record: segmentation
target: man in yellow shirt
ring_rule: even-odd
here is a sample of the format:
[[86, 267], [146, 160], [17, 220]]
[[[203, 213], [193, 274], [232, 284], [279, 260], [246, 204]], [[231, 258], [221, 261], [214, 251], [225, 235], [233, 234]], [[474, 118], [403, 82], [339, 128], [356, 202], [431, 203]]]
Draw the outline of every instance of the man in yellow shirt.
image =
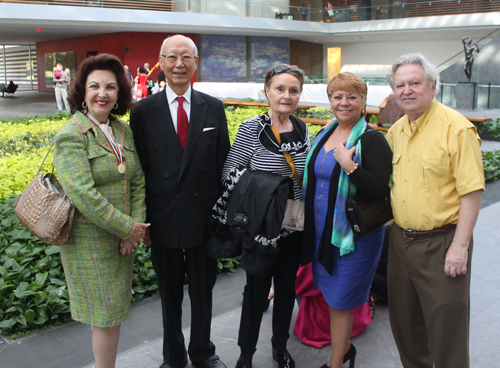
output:
[[393, 151], [393, 183], [391, 197], [395, 223], [391, 231], [389, 246], [388, 275], [390, 318], [391, 326], [404, 368], [454, 368], [469, 367], [470, 264], [472, 249], [472, 233], [478, 216], [484, 185], [484, 177], [479, 139], [476, 128], [461, 114], [437, 101], [434, 96], [439, 90], [439, 72], [422, 54], [408, 54], [399, 58], [392, 66], [392, 70], [387, 78], [396, 95], [398, 105], [406, 114], [392, 126], [387, 135], [387, 139]]

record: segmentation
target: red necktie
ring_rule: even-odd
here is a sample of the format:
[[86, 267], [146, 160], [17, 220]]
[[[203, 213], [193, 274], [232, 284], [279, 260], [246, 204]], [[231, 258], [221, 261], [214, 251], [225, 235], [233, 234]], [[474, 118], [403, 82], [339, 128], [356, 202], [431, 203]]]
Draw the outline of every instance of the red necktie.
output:
[[188, 126], [189, 126], [188, 119], [186, 112], [183, 107], [183, 103], [185, 99], [184, 97], [177, 97], [178, 102], [177, 117], [177, 133], [182, 149], [186, 148], [185, 147], [186, 142], [187, 138]]

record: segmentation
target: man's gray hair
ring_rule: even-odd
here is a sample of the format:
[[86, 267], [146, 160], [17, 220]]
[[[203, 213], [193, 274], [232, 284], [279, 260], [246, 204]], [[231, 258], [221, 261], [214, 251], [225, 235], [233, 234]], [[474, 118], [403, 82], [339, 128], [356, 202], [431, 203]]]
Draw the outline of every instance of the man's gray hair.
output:
[[181, 35], [173, 35], [175, 36], [171, 36], [165, 39], [162, 44], [160, 50], [160, 55], [162, 54], [164, 46], [172, 37], [177, 36], [181, 36], [185, 38], [191, 45], [195, 52], [195, 55], [193, 56], [198, 56], [198, 51], [197, 47], [195, 43], [191, 38]]
[[410, 53], [402, 56], [395, 61], [392, 65], [390, 73], [386, 75], [386, 79], [388, 83], [394, 91], [394, 76], [398, 68], [404, 65], [413, 64], [419, 65], [423, 68], [425, 75], [429, 82], [431, 86], [436, 82], [435, 93], [436, 95], [440, 90], [440, 77], [439, 73], [437, 69], [425, 56], [420, 53]]

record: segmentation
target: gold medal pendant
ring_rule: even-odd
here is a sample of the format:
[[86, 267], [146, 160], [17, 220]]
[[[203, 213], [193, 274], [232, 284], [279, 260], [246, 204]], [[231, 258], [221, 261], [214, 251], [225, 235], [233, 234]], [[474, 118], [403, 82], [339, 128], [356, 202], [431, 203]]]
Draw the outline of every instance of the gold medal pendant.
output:
[[124, 163], [120, 163], [118, 166], [118, 171], [120, 174], [124, 174], [126, 171], [126, 165]]

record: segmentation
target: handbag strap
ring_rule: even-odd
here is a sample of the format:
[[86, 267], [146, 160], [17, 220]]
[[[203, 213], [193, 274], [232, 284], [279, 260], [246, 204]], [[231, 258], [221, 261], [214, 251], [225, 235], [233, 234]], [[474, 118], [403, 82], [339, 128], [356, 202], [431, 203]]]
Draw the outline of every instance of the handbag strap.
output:
[[[36, 175], [38, 175], [41, 170], [42, 167], [45, 161], [54, 145], [55, 142], [53, 141], [43, 160], [38, 170]], [[54, 171], [54, 164], [52, 164], [52, 174]]]
[[[284, 155], [286, 160], [292, 171], [292, 174], [295, 178], [299, 186], [302, 187], [302, 182], [296, 169], [292, 159], [291, 156], [288, 151], [282, 151]], [[281, 144], [281, 140], [280, 135], [276, 128], [274, 124], [271, 124], [271, 128], [279, 144]]]

